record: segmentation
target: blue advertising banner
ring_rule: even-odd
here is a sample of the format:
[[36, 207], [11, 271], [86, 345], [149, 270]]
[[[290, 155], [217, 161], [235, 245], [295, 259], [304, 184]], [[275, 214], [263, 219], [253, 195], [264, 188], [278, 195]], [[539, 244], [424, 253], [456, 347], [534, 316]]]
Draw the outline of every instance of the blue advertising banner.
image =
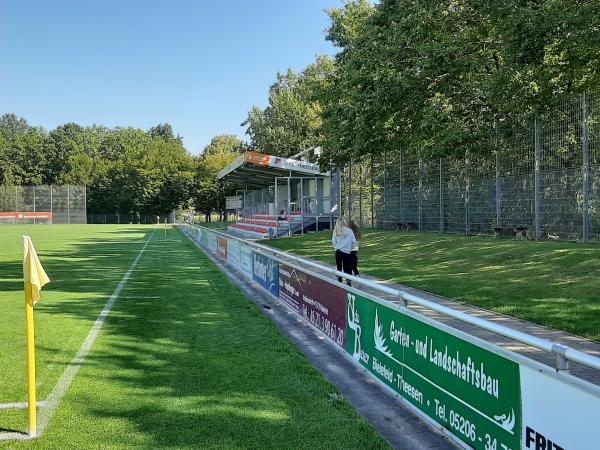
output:
[[253, 279], [277, 298], [279, 297], [279, 266], [278, 262], [268, 257], [253, 251]]
[[252, 249], [248, 246], [244, 244], [240, 244], [240, 257], [241, 269], [244, 274], [248, 279], [253, 280], [253, 253]]

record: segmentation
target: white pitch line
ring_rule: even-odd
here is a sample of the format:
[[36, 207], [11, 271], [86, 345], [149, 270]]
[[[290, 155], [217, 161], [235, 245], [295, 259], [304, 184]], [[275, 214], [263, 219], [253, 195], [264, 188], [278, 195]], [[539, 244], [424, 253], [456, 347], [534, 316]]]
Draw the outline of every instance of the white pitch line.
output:
[[[155, 233], [156, 227], [150, 237], [146, 240], [144, 245], [115, 289], [109, 299], [100, 313], [82, 345], [63, 373], [46, 400], [48, 407], [41, 411], [39, 417], [38, 428], [36, 437], [40, 437], [44, 432], [48, 425], [53, 415], [74, 379], [81, 365], [89, 353], [105, 321], [120, 293], [122, 291]], [[7, 433], [0, 433], [0, 441], [19, 439], [17, 440], [31, 439], [31, 437], [23, 433], [13, 432]]]
[[[28, 407], [28, 403], [26, 402], [15, 402], [13, 403], [4, 403], [0, 404], [0, 410], [19, 409], [27, 409]], [[36, 403], [38, 408], [44, 408], [48, 406], [48, 403], [45, 401], [37, 401]]]

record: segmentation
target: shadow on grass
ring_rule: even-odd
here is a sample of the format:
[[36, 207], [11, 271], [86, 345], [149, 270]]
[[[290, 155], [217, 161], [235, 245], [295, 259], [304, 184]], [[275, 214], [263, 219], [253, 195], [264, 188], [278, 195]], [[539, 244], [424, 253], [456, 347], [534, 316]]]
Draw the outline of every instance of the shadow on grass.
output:
[[[386, 448], [385, 444], [365, 422], [344, 402], [332, 401], [328, 394], [335, 390], [243, 295], [177, 230], [169, 230], [170, 241], [152, 240], [104, 325], [102, 333], [65, 399], [68, 407], [60, 408], [47, 433], [39, 442], [50, 447], [65, 445], [63, 432], [69, 428], [69, 444], [83, 446], [141, 445], [157, 448], [287, 448], [330, 447]], [[107, 294], [124, 273], [123, 264], [114, 264], [113, 258], [134, 259], [140, 246], [128, 256], [127, 252], [114, 252], [85, 241], [76, 244], [72, 254], [81, 264], [71, 279], [54, 277], [54, 289], [66, 292], [91, 292], [95, 295]], [[98, 303], [67, 299], [43, 306], [45, 314], [94, 320], [98, 313]], [[47, 272], [68, 274], [74, 260], [47, 253]], [[64, 355], [55, 355], [55, 364], [65, 364]]]

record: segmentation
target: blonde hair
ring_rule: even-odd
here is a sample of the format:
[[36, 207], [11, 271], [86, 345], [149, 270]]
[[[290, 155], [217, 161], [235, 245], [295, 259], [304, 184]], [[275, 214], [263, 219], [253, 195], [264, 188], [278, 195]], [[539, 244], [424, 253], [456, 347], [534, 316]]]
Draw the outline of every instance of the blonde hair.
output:
[[336, 222], [336, 224], [334, 230], [334, 234], [337, 236], [341, 236], [344, 234], [348, 224], [346, 219], [344, 216], [340, 216]]

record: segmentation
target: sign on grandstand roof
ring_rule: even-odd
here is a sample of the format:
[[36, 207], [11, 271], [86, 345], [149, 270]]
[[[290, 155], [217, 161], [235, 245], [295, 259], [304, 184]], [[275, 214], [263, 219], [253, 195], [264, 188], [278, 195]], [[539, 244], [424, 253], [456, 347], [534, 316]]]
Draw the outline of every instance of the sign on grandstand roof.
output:
[[270, 158], [270, 166], [284, 169], [289, 170], [303, 171], [307, 173], [316, 174], [320, 174], [320, 168], [318, 164], [308, 162], [300, 160], [296, 160], [289, 158], [284, 158], [272, 156]]
[[284, 174], [280, 171], [289, 171], [304, 175], [319, 175], [321, 172], [318, 164], [305, 161], [254, 152], [246, 152], [237, 158], [229, 165], [219, 172], [219, 179], [223, 178], [239, 169], [246, 167], [253, 167], [259, 169], [265, 169], [265, 173], [271, 171], [273, 176], [281, 176]]

